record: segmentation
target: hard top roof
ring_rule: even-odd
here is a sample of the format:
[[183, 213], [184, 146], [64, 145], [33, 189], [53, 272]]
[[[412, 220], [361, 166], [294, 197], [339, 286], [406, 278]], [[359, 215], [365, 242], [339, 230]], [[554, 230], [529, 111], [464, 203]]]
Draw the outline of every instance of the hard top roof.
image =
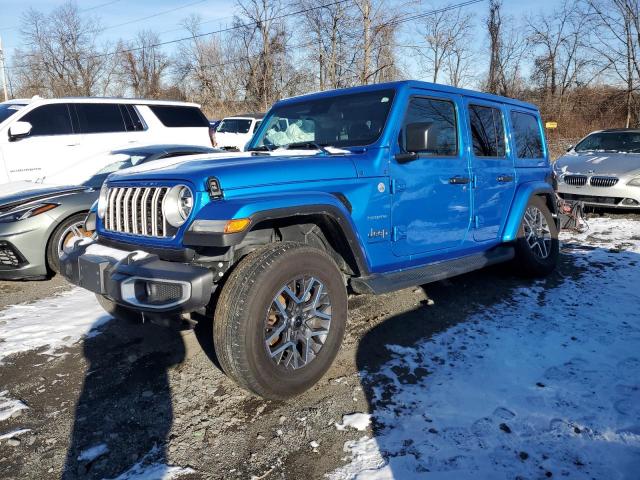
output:
[[312, 93], [300, 96], [287, 98], [275, 103], [279, 104], [294, 103], [303, 100], [308, 100], [331, 97], [340, 94], [346, 94], [377, 91], [387, 89], [399, 90], [411, 88], [426, 89], [448, 93], [461, 95], [472, 98], [503, 103], [527, 109], [536, 110], [539, 108], [532, 104], [511, 98], [465, 89], [439, 84], [415, 80], [403, 80], [401, 81], [382, 83]]
[[145, 105], [176, 106], [186, 106], [200, 108], [199, 104], [195, 103], [167, 100], [144, 99], [136, 98], [106, 97], [71, 97], [45, 98], [37, 96], [30, 99], [20, 99], [10, 100], [4, 103], [32, 104], [39, 103], [115, 103], [122, 104]]

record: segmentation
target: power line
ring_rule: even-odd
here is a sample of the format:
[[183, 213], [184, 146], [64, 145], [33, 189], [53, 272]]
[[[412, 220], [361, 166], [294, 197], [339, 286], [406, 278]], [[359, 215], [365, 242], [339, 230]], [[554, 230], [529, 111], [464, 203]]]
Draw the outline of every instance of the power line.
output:
[[94, 10], [114, 4], [119, 2], [122, 0], [114, 0], [104, 3], [91, 7], [79, 10], [81, 12], [85, 12]]
[[153, 14], [148, 16], [142, 17], [132, 20], [127, 21], [119, 24], [109, 26], [101, 29], [101, 32], [104, 31], [128, 25], [146, 20], [160, 16], [170, 13], [199, 4], [203, 3], [210, 0], [199, 0], [177, 7]]

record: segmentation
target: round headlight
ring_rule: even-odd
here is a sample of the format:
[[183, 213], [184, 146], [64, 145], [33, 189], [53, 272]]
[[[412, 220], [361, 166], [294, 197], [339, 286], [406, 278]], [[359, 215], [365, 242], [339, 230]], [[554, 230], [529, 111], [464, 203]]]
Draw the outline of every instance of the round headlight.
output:
[[103, 184], [101, 188], [98, 201], [97, 214], [99, 218], [104, 218], [107, 209], [108, 197], [108, 189], [106, 185], [107, 184]]
[[193, 209], [193, 195], [191, 189], [184, 185], [176, 185], [169, 190], [163, 201], [162, 207], [164, 215], [168, 223], [177, 228], [184, 224]]

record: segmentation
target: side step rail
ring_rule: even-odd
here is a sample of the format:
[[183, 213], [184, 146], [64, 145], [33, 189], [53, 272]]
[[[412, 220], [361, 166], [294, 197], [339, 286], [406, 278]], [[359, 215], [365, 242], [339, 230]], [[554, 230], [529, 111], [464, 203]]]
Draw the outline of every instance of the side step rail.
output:
[[466, 273], [499, 263], [508, 261], [514, 258], [515, 254], [514, 247], [507, 245], [501, 245], [492, 250], [455, 259], [438, 262], [423, 267], [395, 272], [388, 274], [378, 274], [367, 277], [355, 278], [351, 279], [351, 286], [355, 292], [365, 294], [379, 294], [434, 282]]

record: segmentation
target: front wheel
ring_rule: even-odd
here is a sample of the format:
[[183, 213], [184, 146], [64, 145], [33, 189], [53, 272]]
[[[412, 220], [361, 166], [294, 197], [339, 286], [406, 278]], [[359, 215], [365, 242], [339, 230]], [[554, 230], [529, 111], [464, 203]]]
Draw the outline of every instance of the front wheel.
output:
[[274, 244], [250, 254], [241, 261], [225, 283], [216, 307], [214, 322], [214, 344], [217, 357], [225, 373], [246, 389], [264, 398], [282, 400], [304, 392], [317, 382], [330, 367], [342, 343], [347, 317], [347, 294], [341, 273], [332, 258], [321, 250], [292, 242]]
[[544, 200], [539, 197], [532, 197], [527, 206], [520, 226], [516, 243], [516, 251], [515, 264], [518, 270], [528, 276], [541, 277], [550, 274], [556, 267], [559, 255], [559, 249], [558, 230], [552, 214]]

